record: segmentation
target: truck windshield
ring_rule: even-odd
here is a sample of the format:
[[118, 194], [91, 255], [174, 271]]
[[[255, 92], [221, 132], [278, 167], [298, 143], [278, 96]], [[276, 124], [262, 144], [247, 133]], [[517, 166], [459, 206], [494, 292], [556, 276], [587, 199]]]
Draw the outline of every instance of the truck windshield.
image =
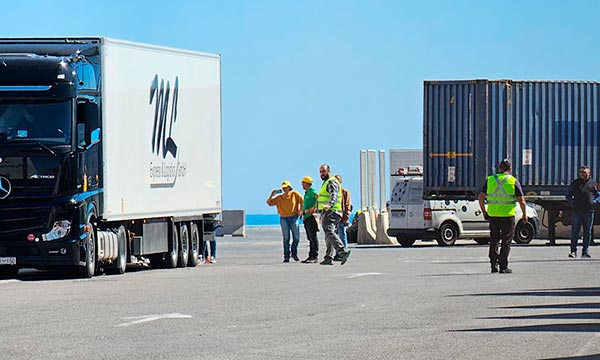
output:
[[6, 101], [0, 101], [0, 142], [27, 141], [35, 141], [52, 144], [69, 144], [71, 137], [71, 103], [68, 99], [63, 101], [10, 102]]

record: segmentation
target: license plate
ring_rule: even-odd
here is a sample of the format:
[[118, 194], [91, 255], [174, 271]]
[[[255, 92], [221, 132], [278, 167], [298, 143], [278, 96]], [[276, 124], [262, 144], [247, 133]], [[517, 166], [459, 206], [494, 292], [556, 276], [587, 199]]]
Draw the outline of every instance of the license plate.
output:
[[16, 259], [16, 257], [0, 257], [0, 265], [15, 265], [17, 264]]
[[405, 217], [405, 210], [392, 210], [392, 216], [395, 217]]

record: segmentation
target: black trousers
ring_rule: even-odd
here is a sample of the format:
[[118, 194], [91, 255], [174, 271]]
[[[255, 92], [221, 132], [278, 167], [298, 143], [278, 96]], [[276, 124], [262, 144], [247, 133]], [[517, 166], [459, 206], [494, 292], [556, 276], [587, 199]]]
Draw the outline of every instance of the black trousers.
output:
[[490, 229], [490, 237], [489, 256], [491, 265], [499, 264], [500, 269], [504, 269], [508, 267], [508, 258], [510, 250], [510, 245], [513, 239], [514, 235], [515, 221], [514, 217], [489, 217]]
[[316, 218], [313, 216], [303, 219], [304, 226], [309, 243], [309, 251], [308, 258], [313, 259], [318, 259], [318, 247], [319, 247], [317, 234], [318, 230], [318, 226]]

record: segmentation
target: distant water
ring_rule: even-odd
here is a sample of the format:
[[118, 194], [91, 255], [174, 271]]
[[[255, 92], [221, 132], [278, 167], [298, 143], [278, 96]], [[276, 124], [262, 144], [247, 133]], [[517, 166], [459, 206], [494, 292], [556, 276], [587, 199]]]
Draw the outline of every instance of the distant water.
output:
[[277, 214], [246, 214], [246, 225], [251, 226], [266, 226], [271, 225], [275, 226], [280, 224], [279, 215]]
[[[280, 219], [278, 214], [246, 214], [246, 226], [280, 226]], [[354, 213], [350, 218], [350, 223], [352, 221]], [[302, 221], [300, 219], [299, 224], [302, 224]]]

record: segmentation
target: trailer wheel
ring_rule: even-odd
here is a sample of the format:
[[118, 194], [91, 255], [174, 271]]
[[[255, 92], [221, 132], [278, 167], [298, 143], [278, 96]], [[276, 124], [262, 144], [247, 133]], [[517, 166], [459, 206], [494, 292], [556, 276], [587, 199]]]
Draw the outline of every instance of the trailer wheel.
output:
[[0, 266], [0, 279], [4, 280], [9, 279], [13, 279], [17, 277], [19, 271], [19, 267], [17, 266], [11, 265], [7, 265], [5, 266]]
[[517, 225], [515, 229], [514, 241], [519, 244], [526, 244], [530, 243], [534, 236], [535, 232], [534, 225], [530, 222], [525, 222], [520, 220]]
[[122, 224], [117, 231], [118, 255], [114, 265], [105, 268], [105, 272], [108, 274], [119, 275], [125, 273], [126, 269], [127, 261], [127, 250], [128, 240], [127, 231]]
[[189, 251], [189, 234], [187, 224], [183, 222], [179, 224], [179, 246], [178, 267], [186, 267], [188, 263]]
[[196, 223], [190, 221], [190, 244], [188, 262], [188, 267], [196, 267], [199, 263], [200, 240], [199, 239], [198, 227]]
[[450, 222], [444, 222], [440, 227], [438, 231], [437, 241], [440, 246], [453, 246], [456, 241], [458, 237], [458, 231], [457, 226]]
[[411, 247], [414, 243], [417, 240], [414, 238], [398, 236], [396, 238], [399, 244], [403, 247]]
[[170, 223], [171, 232], [169, 238], [169, 246], [170, 250], [165, 256], [165, 266], [168, 268], [176, 268], [177, 266], [179, 255], [179, 245], [178, 232], [177, 227], [175, 223]]
[[95, 231], [93, 225], [90, 223], [88, 223], [89, 229], [85, 242], [83, 250], [85, 251], [85, 265], [78, 268], [78, 273], [79, 277], [84, 278], [92, 278], [96, 271], [96, 246]]

